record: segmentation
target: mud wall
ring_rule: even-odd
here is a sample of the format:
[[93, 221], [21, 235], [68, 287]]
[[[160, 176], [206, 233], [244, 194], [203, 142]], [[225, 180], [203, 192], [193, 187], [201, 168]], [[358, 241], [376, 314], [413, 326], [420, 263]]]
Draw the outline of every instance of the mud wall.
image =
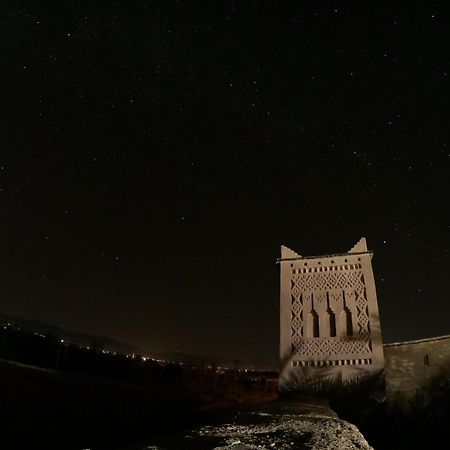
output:
[[386, 384], [389, 398], [393, 399], [399, 397], [406, 399], [413, 397], [416, 393], [421, 391], [428, 386], [439, 377], [444, 376], [450, 376], [450, 335], [446, 336], [438, 337], [400, 343], [386, 344], [383, 347], [385, 360], [386, 378]]

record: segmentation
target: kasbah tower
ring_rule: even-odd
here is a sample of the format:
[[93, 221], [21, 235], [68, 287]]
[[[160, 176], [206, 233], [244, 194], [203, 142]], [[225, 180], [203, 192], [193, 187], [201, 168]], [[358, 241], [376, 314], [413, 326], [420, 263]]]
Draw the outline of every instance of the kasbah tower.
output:
[[365, 238], [361, 238], [357, 244], [347, 253], [319, 256], [303, 257], [285, 246], [281, 246], [280, 271], [280, 352], [281, 364], [279, 382], [280, 392], [293, 390], [306, 379], [348, 379], [384, 369], [384, 361], [377, 299], [371, 261], [373, 254], [368, 250]]

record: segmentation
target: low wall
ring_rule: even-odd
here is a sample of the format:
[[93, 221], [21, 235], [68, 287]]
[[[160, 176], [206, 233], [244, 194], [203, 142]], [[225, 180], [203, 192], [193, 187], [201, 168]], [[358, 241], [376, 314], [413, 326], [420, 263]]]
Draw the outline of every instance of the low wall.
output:
[[400, 398], [404, 400], [412, 398], [416, 393], [421, 391], [425, 388], [434, 380], [442, 376], [450, 376], [450, 335], [398, 343], [387, 344], [383, 345], [385, 362], [387, 395], [391, 399]]

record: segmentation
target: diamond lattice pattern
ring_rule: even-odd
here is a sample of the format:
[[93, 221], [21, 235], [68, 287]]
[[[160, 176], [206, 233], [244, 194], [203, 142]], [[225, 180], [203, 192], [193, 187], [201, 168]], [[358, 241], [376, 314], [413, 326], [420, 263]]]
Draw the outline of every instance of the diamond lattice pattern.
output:
[[[300, 273], [292, 276], [291, 285], [291, 328], [292, 350], [295, 355], [312, 356], [357, 355], [366, 356], [372, 354], [369, 327], [368, 301], [362, 270], [356, 269], [354, 270], [343, 270], [330, 272], [308, 273]], [[336, 292], [336, 290], [344, 290], [347, 299], [354, 302], [356, 313], [354, 332], [355, 336], [341, 337], [304, 338], [303, 333], [303, 307], [313, 293], [318, 299], [330, 291]], [[330, 292], [330, 298], [334, 298], [334, 293]]]

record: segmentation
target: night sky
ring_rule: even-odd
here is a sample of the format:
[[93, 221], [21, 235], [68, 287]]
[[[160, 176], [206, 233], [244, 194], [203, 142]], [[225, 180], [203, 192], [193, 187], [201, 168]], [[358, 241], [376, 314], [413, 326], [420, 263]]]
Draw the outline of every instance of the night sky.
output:
[[346, 252], [364, 235], [372, 252], [384, 342], [448, 334], [450, 328], [450, 16], [444, 11], [448, 2], [400, 1], [396, 2], [260, 1], [31, 1], [3, 0], [0, 5], [1, 92], [0, 111], [0, 312], [52, 323], [68, 330], [108, 336], [134, 344], [148, 351], [173, 351], [257, 361], [276, 361], [278, 352], [279, 270], [276, 261], [282, 243], [304, 256]]

